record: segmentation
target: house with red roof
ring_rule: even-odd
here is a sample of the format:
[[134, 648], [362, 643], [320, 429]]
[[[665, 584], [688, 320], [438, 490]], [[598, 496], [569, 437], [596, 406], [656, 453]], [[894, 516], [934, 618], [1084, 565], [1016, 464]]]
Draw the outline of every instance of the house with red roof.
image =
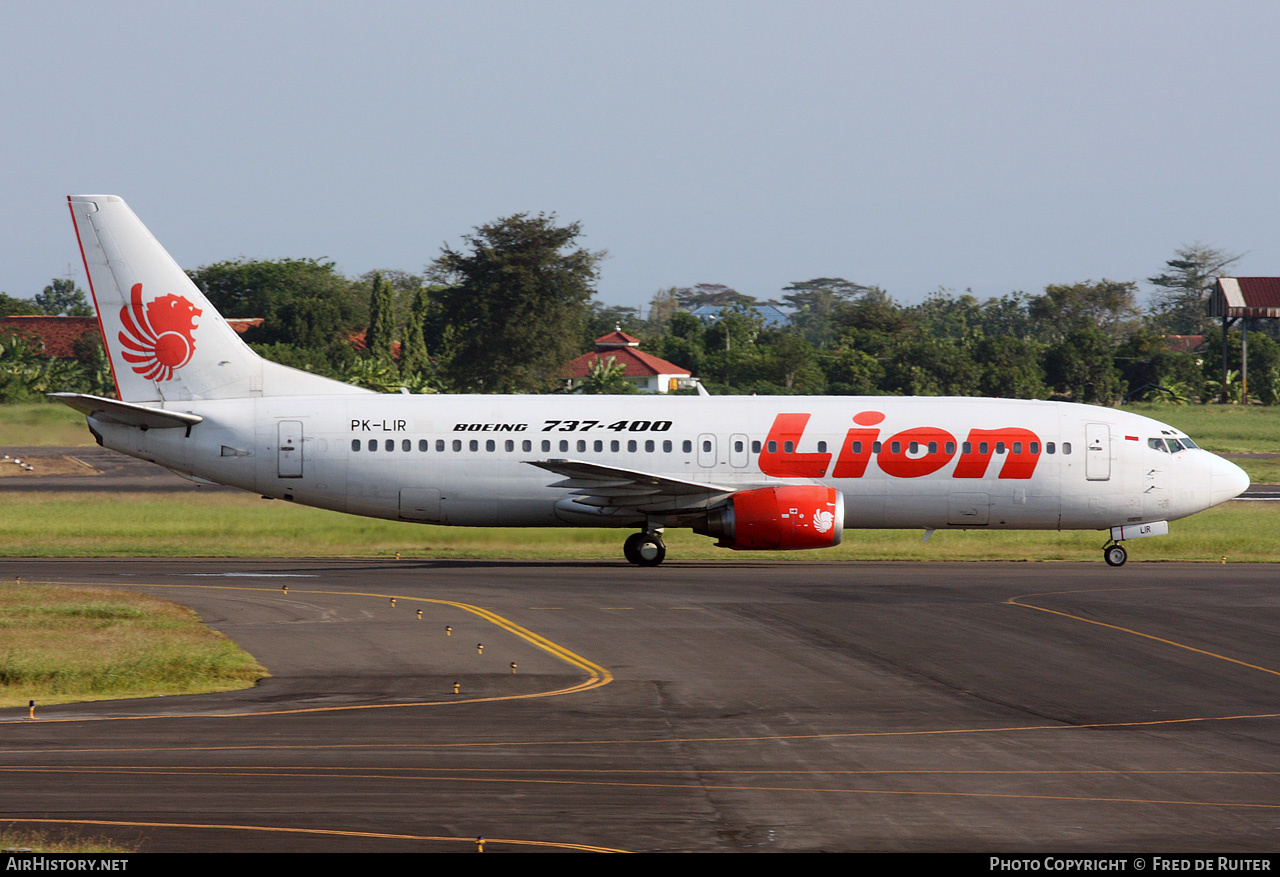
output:
[[594, 340], [595, 350], [578, 357], [566, 365], [562, 373], [571, 389], [587, 377], [592, 367], [598, 362], [613, 359], [624, 367], [623, 376], [632, 383], [643, 393], [666, 393], [681, 389], [697, 387], [699, 382], [688, 370], [638, 349], [640, 343], [638, 339], [618, 329]]
[[[88, 334], [97, 335], [99, 328], [97, 317], [52, 316], [42, 315], [15, 315], [0, 319], [0, 334], [12, 333], [37, 339], [42, 345], [38, 355], [56, 359], [76, 359], [76, 345], [82, 337]], [[251, 328], [262, 324], [263, 318], [235, 318], [225, 320], [236, 332], [242, 334]]]

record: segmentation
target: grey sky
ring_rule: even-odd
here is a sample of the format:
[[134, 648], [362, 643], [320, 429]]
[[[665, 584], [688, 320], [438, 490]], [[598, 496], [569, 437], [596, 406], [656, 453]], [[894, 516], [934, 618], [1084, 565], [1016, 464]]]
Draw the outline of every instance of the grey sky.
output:
[[941, 286], [987, 296], [1088, 279], [1140, 280], [1157, 272], [1180, 244], [1198, 241], [1248, 254], [1238, 267], [1245, 274], [1280, 274], [1276, 163], [1280, 4], [1216, 2], [848, 2], [99, 3], [5, 2], [0, 5], [0, 108], [4, 203], [0, 213], [0, 291], [29, 298], [71, 263], [84, 283], [64, 195], [103, 192], [123, 196], [184, 268], [230, 258], [329, 257], [349, 276], [379, 267], [416, 271], [474, 226], [514, 212], [551, 212], [583, 223], [588, 247], [609, 250], [598, 291], [606, 303], [641, 306], [661, 287], [714, 281], [766, 299], [792, 281], [831, 275], [880, 286], [910, 303]]

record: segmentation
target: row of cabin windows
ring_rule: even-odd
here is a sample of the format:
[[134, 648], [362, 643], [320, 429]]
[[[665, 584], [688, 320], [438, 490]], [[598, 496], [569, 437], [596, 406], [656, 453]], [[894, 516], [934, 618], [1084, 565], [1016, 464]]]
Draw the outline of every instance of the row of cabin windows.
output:
[[[461, 452], [465, 448], [475, 453], [481, 450], [481, 441], [477, 439], [468, 440], [454, 439], [450, 442], [438, 438], [434, 443], [435, 452], [444, 452], [450, 449], [454, 452]], [[363, 451], [376, 452], [382, 447], [387, 453], [397, 450], [397, 440], [352, 439], [351, 450], [355, 452]], [[637, 440], [629, 440], [625, 442], [627, 452], [639, 452], [641, 443], [645, 453], [654, 453], [657, 449], [657, 441], [648, 439], [642, 443]], [[568, 440], [559, 440], [558, 447], [559, 452], [569, 452], [573, 444], [578, 452], [587, 452], [589, 443], [585, 440], [578, 440], [574, 444]], [[519, 442], [519, 450], [523, 452], [533, 452], [534, 440], [525, 439]], [[488, 439], [483, 442], [485, 452], [495, 452], [499, 449], [497, 440]], [[402, 438], [399, 442], [400, 450], [408, 452], [413, 451], [414, 441]], [[426, 439], [418, 439], [417, 447], [418, 452], [429, 452], [432, 443]], [[515, 440], [508, 439], [503, 442], [503, 451], [514, 452], [518, 448]], [[610, 452], [621, 452], [623, 443], [617, 439], [608, 442]], [[674, 447], [672, 440], [663, 440], [661, 444], [662, 453], [673, 453]], [[540, 440], [540, 452], [551, 452], [553, 447], [552, 440]], [[591, 443], [594, 452], [603, 452], [605, 443], [602, 439]], [[692, 441], [686, 439], [682, 444], [682, 449], [685, 454], [693, 452]]]
[[[352, 439], [351, 451], [377, 452], [380, 447], [380, 439]], [[445, 452], [450, 445], [453, 452], [463, 452], [464, 440], [455, 439], [448, 443], [442, 438], [434, 442], [436, 452]], [[575, 442], [560, 440], [557, 447], [560, 452], [569, 452], [572, 443], [580, 453], [587, 453], [589, 441], [580, 439]], [[643, 447], [644, 453], [654, 453], [658, 449], [656, 440], [644, 440]], [[625, 442], [627, 453], [639, 452], [641, 443], [637, 439]], [[521, 452], [533, 452], [534, 441], [526, 438], [519, 443]], [[432, 443], [426, 439], [418, 439], [417, 447], [418, 452], [429, 452]], [[396, 439], [384, 439], [381, 443], [386, 452], [396, 451]], [[611, 454], [621, 452], [623, 442], [611, 439], [608, 443]], [[479, 452], [481, 440], [471, 439], [465, 443], [468, 451]], [[592, 451], [599, 453], [605, 450], [605, 440], [590, 441]], [[913, 441], [908, 443], [908, 454], [920, 454], [922, 443]], [[1023, 443], [1015, 440], [1008, 448], [1015, 455], [1023, 454]], [[484, 440], [484, 451], [497, 452], [497, 439]], [[414, 444], [409, 438], [399, 441], [401, 451], [412, 452]], [[672, 440], [662, 440], [661, 445], [662, 453], [673, 453], [674, 447]], [[982, 456], [991, 453], [991, 445], [984, 441], [978, 443], [978, 451]], [[541, 452], [552, 452], [553, 441], [544, 439], [539, 442]], [[503, 450], [513, 453], [516, 449], [516, 440], [508, 439], [503, 442]], [[890, 453], [902, 454], [902, 442], [893, 441], [889, 443]], [[851, 447], [852, 454], [862, 454], [864, 446], [861, 441], [853, 441]], [[693, 453], [692, 440], [683, 440], [681, 449], [684, 454]], [[969, 456], [973, 451], [973, 444], [967, 440], [961, 444], [962, 453]], [[1033, 441], [1028, 444], [1029, 454], [1040, 454], [1040, 443]], [[1053, 441], [1044, 445], [1045, 454], [1054, 455], [1058, 449]], [[929, 454], [938, 454], [938, 442], [928, 442], [925, 446]], [[796, 452], [794, 442], [784, 441], [783, 452], [789, 454]], [[740, 440], [733, 440], [734, 453], [742, 453], [746, 444]], [[995, 443], [994, 453], [1006, 454], [1006, 443], [1001, 441]], [[944, 443], [945, 453], [953, 455], [956, 449], [955, 442], [949, 441]], [[702, 440], [702, 452], [711, 453], [714, 447], [710, 440]], [[759, 454], [763, 445], [758, 440], [750, 442], [752, 453]], [[872, 453], [882, 453], [883, 443], [875, 440], [872, 444]], [[768, 450], [772, 455], [778, 453], [778, 442], [768, 441]], [[1068, 456], [1071, 452], [1071, 444], [1063, 441], [1060, 451]], [[819, 441], [816, 448], [819, 453], [827, 452], [827, 442]]]
[[[1004, 454], [1008, 450], [1015, 455], [1022, 455], [1024, 446], [1020, 440], [1007, 445], [1004, 441], [995, 442], [994, 449], [995, 454]], [[981, 456], [993, 452], [990, 443], [983, 441], [978, 443], [978, 451]], [[1032, 441], [1027, 444], [1027, 451], [1033, 455], [1040, 455], [1040, 442]], [[908, 453], [912, 455], [919, 454], [922, 446], [920, 442], [908, 442]], [[1054, 455], [1059, 451], [1055, 442], [1047, 442], [1044, 446], [1044, 452], [1049, 455]], [[899, 455], [902, 451], [902, 442], [893, 441], [889, 443], [889, 452]], [[966, 441], [961, 444], [961, 454], [970, 455], [973, 451], [973, 442]], [[860, 441], [853, 441], [851, 450], [854, 455], [863, 453], [864, 444]], [[930, 441], [925, 446], [929, 455], [938, 453], [939, 443]], [[945, 454], [954, 455], [956, 448], [955, 442], [949, 441], [944, 443]], [[872, 444], [872, 453], [880, 454], [884, 443], [875, 440]], [[1061, 453], [1065, 455], [1071, 454], [1071, 443], [1065, 441], [1061, 446]], [[792, 442], [784, 442], [784, 453], [793, 453]], [[825, 442], [818, 442], [819, 452], [825, 451]], [[769, 442], [770, 452], [776, 452], [775, 442]]]

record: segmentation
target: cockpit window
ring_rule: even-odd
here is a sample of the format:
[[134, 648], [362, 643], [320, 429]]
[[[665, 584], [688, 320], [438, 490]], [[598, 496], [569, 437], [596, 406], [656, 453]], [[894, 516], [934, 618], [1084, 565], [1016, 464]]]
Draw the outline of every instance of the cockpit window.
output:
[[1170, 453], [1175, 453], [1183, 449], [1184, 446], [1180, 439], [1172, 438], [1166, 439]]
[[1198, 445], [1189, 438], [1184, 437], [1180, 439], [1180, 440], [1184, 448], [1188, 448], [1195, 449], [1199, 447]]
[[1149, 447], [1165, 453], [1169, 452], [1165, 445], [1165, 441], [1160, 438], [1149, 438], [1148, 443]]

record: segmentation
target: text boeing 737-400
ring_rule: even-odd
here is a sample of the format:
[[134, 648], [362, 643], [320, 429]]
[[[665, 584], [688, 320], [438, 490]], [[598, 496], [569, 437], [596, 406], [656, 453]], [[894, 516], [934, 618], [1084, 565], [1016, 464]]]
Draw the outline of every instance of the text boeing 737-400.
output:
[[98, 443], [189, 476], [295, 502], [360, 515], [446, 525], [535, 527], [580, 526], [635, 529], [622, 546], [627, 560], [647, 567], [663, 562], [665, 527], [689, 527], [732, 549], [780, 550], [836, 546], [846, 528], [1107, 530], [1104, 560], [1116, 567], [1126, 562], [1125, 539], [1168, 533], [1168, 523], [1232, 499], [1249, 486], [1241, 468], [1202, 449], [1176, 429], [1142, 416], [1105, 408], [1054, 402], [964, 398], [381, 395], [264, 360], [246, 346], [120, 198], [73, 195], [69, 201], [119, 399], [56, 393], [61, 401], [85, 413]]

